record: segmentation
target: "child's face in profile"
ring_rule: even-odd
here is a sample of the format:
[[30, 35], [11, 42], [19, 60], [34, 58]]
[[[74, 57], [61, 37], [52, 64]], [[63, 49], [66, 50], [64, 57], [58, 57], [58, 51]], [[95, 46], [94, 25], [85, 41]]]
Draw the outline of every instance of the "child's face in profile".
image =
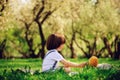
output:
[[56, 50], [61, 51], [63, 49], [64, 45], [65, 44], [61, 44], [59, 48]]

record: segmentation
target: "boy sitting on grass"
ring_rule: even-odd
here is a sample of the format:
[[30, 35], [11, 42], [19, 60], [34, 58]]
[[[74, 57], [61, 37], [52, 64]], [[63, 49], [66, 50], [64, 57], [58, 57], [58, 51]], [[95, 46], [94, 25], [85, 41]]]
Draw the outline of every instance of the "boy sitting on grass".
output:
[[42, 64], [42, 71], [45, 72], [52, 70], [54, 70], [58, 68], [59, 67], [58, 64], [59, 62], [62, 63], [66, 72], [69, 72], [69, 67], [80, 67], [80, 68], [84, 67], [87, 63], [86, 62], [84, 63], [76, 64], [78, 63], [71, 62], [63, 58], [63, 56], [58, 52], [61, 51], [63, 48], [65, 43], [65, 39], [63, 35], [57, 34], [51, 34], [48, 38], [46, 44], [46, 45], [48, 52], [46, 54]]

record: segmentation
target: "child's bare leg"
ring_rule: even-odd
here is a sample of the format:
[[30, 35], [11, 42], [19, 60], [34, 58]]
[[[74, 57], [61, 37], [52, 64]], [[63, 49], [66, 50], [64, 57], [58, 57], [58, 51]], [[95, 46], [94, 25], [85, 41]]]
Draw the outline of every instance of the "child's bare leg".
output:
[[64, 67], [65, 72], [70, 73], [68, 72], [72, 72], [71, 71], [70, 67]]

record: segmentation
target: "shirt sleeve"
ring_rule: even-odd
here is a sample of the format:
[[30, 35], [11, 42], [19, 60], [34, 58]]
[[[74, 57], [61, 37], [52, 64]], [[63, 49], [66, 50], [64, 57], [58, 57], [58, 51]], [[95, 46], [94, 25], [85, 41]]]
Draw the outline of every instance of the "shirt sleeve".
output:
[[58, 61], [60, 61], [64, 59], [62, 55], [58, 53], [54, 53], [56, 54], [52, 53], [54, 54], [51, 56], [53, 56], [53, 60]]

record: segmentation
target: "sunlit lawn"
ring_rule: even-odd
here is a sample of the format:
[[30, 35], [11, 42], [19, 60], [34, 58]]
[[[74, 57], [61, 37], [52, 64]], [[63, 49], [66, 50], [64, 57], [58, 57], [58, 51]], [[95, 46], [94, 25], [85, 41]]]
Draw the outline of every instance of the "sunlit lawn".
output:
[[[2, 59], [0, 61], [0, 80], [102, 80], [111, 79], [116, 80], [120, 78], [118, 75], [120, 75], [120, 60], [115, 60], [108, 58], [101, 58], [99, 59], [99, 63], [108, 63], [112, 65], [113, 67], [109, 70], [101, 70], [97, 68], [90, 67], [86, 67], [82, 69], [78, 68], [72, 68], [73, 73], [74, 72], [78, 72], [78, 74], [73, 75], [66, 73], [62, 70], [57, 71], [50, 73], [52, 72], [48, 73], [41, 73], [41, 70], [42, 60], [38, 58], [39, 59], [4, 59], [6, 60]], [[84, 58], [82, 59], [68, 59], [71, 61], [79, 63], [84, 62], [89, 60]], [[24, 73], [19, 71], [17, 71], [17, 69], [24, 70], [22, 69], [30, 70], [30, 73], [28, 70], [28, 73]], [[34, 74], [32, 73], [31, 75], [31, 71], [33, 71], [33, 72], [37, 71], [37, 75], [36, 73]], [[115, 78], [116, 76], [118, 77], [114, 79], [112, 78], [113, 76], [112, 76], [113, 74]], [[106, 77], [111, 77], [109, 78]], [[115, 74], [116, 73], [118, 74]]]

